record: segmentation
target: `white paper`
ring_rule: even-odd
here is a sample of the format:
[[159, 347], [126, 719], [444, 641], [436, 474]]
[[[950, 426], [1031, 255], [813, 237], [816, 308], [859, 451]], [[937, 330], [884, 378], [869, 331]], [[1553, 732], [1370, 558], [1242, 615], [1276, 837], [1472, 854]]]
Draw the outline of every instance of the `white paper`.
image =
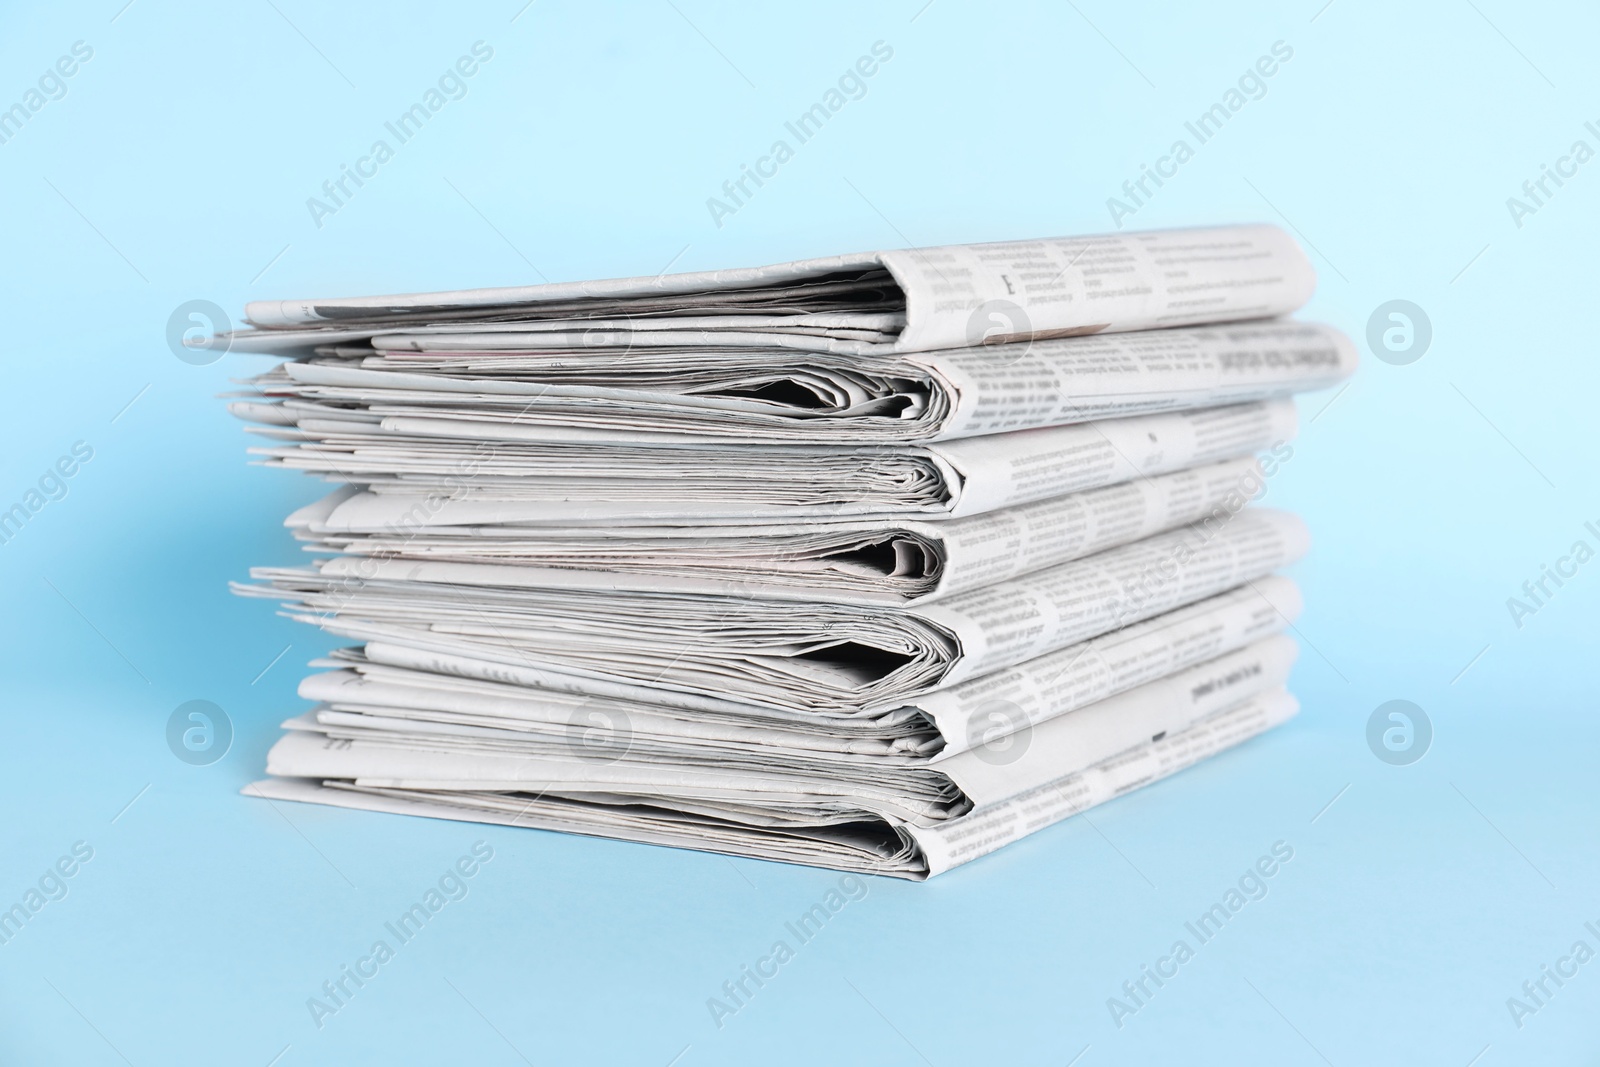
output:
[[[846, 716], [900, 706], [912, 696], [996, 671], [1259, 579], [1300, 557], [1308, 546], [1304, 524], [1287, 513], [1249, 508], [1016, 578], [908, 608], [779, 601], [766, 598], [548, 588], [462, 586], [451, 580], [454, 565], [339, 557], [311, 569], [261, 568], [252, 574], [264, 584], [240, 591], [289, 601], [288, 614], [348, 638], [443, 655], [780, 708]], [[415, 569], [426, 566], [429, 581], [417, 580]]]
[[948, 440], [1033, 428], [1270, 399], [1331, 386], [1352, 374], [1359, 360], [1351, 340], [1327, 325], [1271, 320], [1092, 337], [1062, 338], [877, 358], [790, 352], [782, 349], [586, 350], [560, 356], [455, 352], [411, 356], [389, 350], [331, 350], [280, 365], [249, 380], [234, 413], [273, 426], [293, 425], [312, 440], [334, 432], [371, 438], [374, 447], [395, 436], [513, 443], [570, 440], [636, 442], [645, 438], [860, 444], [887, 444]]
[[358, 339], [383, 329], [470, 336], [470, 330], [529, 333], [568, 346], [598, 342], [591, 331], [622, 335], [624, 344], [773, 344], [855, 354], [927, 350], [1022, 338], [1140, 330], [1272, 316], [1303, 306], [1315, 285], [1314, 270], [1291, 236], [1275, 226], [1251, 225], [880, 251], [801, 261], [765, 267], [610, 280], [362, 298], [253, 301], [246, 318], [259, 329], [227, 338], [240, 351]]

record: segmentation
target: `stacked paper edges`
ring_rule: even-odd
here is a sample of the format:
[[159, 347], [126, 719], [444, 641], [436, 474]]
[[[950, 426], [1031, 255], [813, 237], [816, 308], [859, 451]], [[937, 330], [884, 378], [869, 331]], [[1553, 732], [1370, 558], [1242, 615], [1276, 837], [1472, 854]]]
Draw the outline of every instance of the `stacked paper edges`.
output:
[[883, 252], [736, 271], [379, 298], [250, 304], [249, 328], [208, 343], [289, 356], [234, 399], [267, 465], [310, 471], [341, 487], [287, 522], [317, 559], [309, 568], [260, 568], [239, 592], [282, 600], [286, 614], [358, 643], [317, 662], [299, 692], [316, 707], [288, 722], [252, 795], [563, 831], [923, 879], [1241, 743], [1296, 713], [1284, 685], [1297, 649], [1284, 633], [1301, 607], [1295, 585], [1274, 573], [1304, 553], [1308, 536], [1296, 517], [1250, 505], [1293, 454], [1294, 392], [1325, 388], [1354, 372], [1354, 346], [1331, 327], [1281, 320], [1310, 297], [1314, 271], [1291, 238], [1273, 227], [1244, 227]]

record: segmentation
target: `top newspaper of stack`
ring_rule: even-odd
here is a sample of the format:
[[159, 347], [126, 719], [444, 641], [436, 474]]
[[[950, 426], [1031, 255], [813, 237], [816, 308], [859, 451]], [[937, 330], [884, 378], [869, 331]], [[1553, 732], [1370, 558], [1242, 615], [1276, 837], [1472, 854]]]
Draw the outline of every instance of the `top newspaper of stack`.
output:
[[806, 442], [898, 443], [966, 437], [1111, 417], [1259, 400], [1333, 384], [1354, 370], [1354, 346], [1331, 327], [1271, 320], [1303, 305], [1315, 285], [1314, 271], [1292, 238], [1273, 226], [1236, 227], [875, 252], [751, 269], [388, 297], [250, 303], [246, 313], [254, 328], [211, 337], [209, 346], [296, 357], [250, 382], [259, 397], [234, 406], [240, 416], [321, 434], [336, 431], [496, 440], [637, 441], [640, 435]]

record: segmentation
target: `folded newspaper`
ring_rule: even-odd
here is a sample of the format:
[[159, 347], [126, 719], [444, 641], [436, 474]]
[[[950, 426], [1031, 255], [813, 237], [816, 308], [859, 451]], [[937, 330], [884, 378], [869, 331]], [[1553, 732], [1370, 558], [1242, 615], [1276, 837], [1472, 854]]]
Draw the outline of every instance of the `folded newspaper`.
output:
[[[649, 520], [673, 525], [898, 515], [938, 518], [967, 516], [1270, 450], [1277, 452], [1296, 434], [1293, 402], [1281, 400], [1023, 431], [923, 445], [832, 447], [711, 443], [673, 444], [492, 443], [325, 432], [311, 442], [254, 448], [267, 465], [296, 469], [368, 491], [358, 498], [341, 497], [329, 522], [410, 529], [425, 526], [578, 522], [632, 524]], [[287, 440], [309, 436], [296, 429]]]
[[855, 355], [906, 352], [1268, 317], [1293, 311], [1309, 298], [1316, 279], [1310, 263], [1290, 236], [1273, 225], [1223, 227], [881, 251], [808, 260], [765, 267], [609, 280], [363, 298], [253, 301], [245, 317], [256, 329], [227, 334], [218, 341], [239, 350], [273, 351], [401, 333], [456, 343], [511, 334], [517, 346], [564, 349], [602, 344], [784, 347]]
[[899, 707], [871, 715], [840, 717], [740, 703], [724, 697], [656, 690], [640, 684], [612, 683], [442, 654], [424, 655], [376, 641], [362, 648], [341, 649], [318, 664], [330, 669], [304, 680], [299, 695], [319, 703], [318, 722], [358, 726], [422, 720], [519, 731], [521, 737], [600, 757], [623, 745], [709, 748], [729, 760], [761, 759], [779, 749], [796, 759], [907, 762], [936, 761], [969, 749], [1004, 746], [1006, 737], [1126, 690], [1184, 670], [1281, 633], [1300, 613], [1299, 592], [1290, 580], [1275, 575], [984, 676], [912, 697]]
[[287, 601], [286, 614], [342, 637], [409, 649], [418, 656], [444, 654], [511, 667], [543, 668], [557, 674], [714, 697], [829, 716], [855, 716], [897, 709], [918, 694], [1007, 667], [1260, 578], [1300, 558], [1308, 544], [1304, 524], [1288, 513], [1248, 508], [1222, 525], [1194, 524], [1016, 578], [911, 607], [788, 601], [748, 595], [714, 595], [591, 589], [535, 584], [541, 576], [506, 567], [487, 574], [472, 565], [337, 556], [312, 568], [256, 568], [251, 575], [262, 584], [238, 587], [241, 592]]
[[1066, 338], [885, 357], [721, 348], [595, 348], [571, 352], [487, 351], [460, 344], [448, 351], [413, 353], [380, 347], [326, 347], [255, 376], [231, 410], [246, 420], [298, 428], [310, 437], [344, 433], [379, 441], [392, 436], [494, 441], [617, 441], [631, 445], [652, 437], [805, 442], [887, 443], [944, 440], [1116, 417], [1260, 400], [1333, 385], [1353, 372], [1358, 358], [1350, 340], [1330, 326], [1271, 320], [1094, 337]]
[[919, 821], [897, 818], [850, 795], [832, 802], [774, 797], [769, 806], [748, 803], [738, 794], [698, 802], [597, 790], [555, 789], [541, 791], [458, 789], [389, 785], [390, 778], [362, 779], [363, 766], [336, 767], [303, 777], [274, 777], [245, 786], [244, 793], [266, 799], [308, 802], [370, 811], [560, 831], [919, 880], [944, 872], [1097, 805], [1160, 780], [1237, 745], [1291, 718], [1299, 708], [1293, 697], [1281, 688], [1252, 696], [1181, 731], [1154, 738], [1079, 771], [983, 805], [952, 795], [950, 807], [966, 809], [952, 819]]
[[378, 560], [413, 560], [408, 577], [470, 585], [535, 585], [610, 590], [756, 594], [772, 598], [895, 604], [920, 603], [1060, 564], [1186, 524], [1222, 525], [1263, 492], [1267, 477], [1261, 460], [1243, 457], [947, 521], [887, 518], [819, 522], [803, 520], [749, 525], [554, 524], [547, 522], [492, 522], [449, 525], [462, 512], [445, 501], [366, 493], [348, 487], [294, 513], [285, 522], [310, 551], [367, 559], [363, 573], [379, 576]]
[[589, 717], [544, 730], [515, 715], [509, 701], [500, 701], [497, 715], [464, 716], [422, 709], [398, 718], [384, 693], [376, 716], [328, 707], [285, 723], [288, 732], [268, 756], [270, 778], [245, 788], [255, 796], [552, 829], [920, 879], [936, 874], [1133, 788], [1138, 788], [1252, 736], [1294, 714], [1295, 704], [1282, 687], [1294, 654], [1293, 642], [1277, 636], [940, 759], [860, 753], [826, 755], [735, 738], [721, 742], [702, 724], [690, 722], [677, 731], [652, 731], [656, 722], [584, 709]]

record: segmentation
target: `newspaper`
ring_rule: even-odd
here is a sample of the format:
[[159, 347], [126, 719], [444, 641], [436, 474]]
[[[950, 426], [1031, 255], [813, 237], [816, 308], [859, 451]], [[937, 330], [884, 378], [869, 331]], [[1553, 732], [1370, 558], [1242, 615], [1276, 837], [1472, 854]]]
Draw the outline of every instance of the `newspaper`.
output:
[[604, 693], [571, 691], [548, 684], [548, 677], [454, 659], [430, 664], [436, 671], [395, 664], [417, 661], [380, 650], [344, 649], [314, 665], [329, 668], [302, 681], [299, 696], [318, 704], [312, 716], [322, 726], [350, 731], [453, 733], [517, 742], [524, 750], [554, 754], [714, 753], [722, 764], [762, 763], [775, 750], [821, 767], [862, 762], [908, 765], [943, 760], [961, 752], [1009, 745], [1011, 736], [1077, 709], [1277, 635], [1299, 615], [1299, 592], [1287, 578], [1270, 577], [991, 674], [909, 699], [903, 706], [872, 715], [827, 718], [740, 704], [721, 698], [653, 691], [643, 686], [611, 685]]
[[947, 440], [1109, 418], [1247, 402], [1329, 387], [1352, 374], [1358, 361], [1354, 344], [1338, 330], [1316, 324], [1272, 320], [1091, 337], [1072, 337], [897, 355], [881, 359], [770, 349], [598, 347], [571, 353], [451, 351], [413, 353], [381, 348], [327, 348], [252, 377], [231, 408], [241, 419], [295, 428], [312, 438], [341, 432], [377, 442], [391, 436], [498, 442], [572, 441], [637, 443], [648, 438], [864, 444]]
[[352, 531], [381, 529], [402, 537], [425, 528], [454, 526], [639, 525], [687, 526], [875, 516], [964, 517], [1271, 450], [1282, 457], [1297, 428], [1293, 402], [1283, 400], [1024, 431], [924, 445], [863, 446], [846, 450], [788, 445], [720, 444], [675, 445], [449, 442], [417, 438], [384, 441], [348, 433], [324, 434], [314, 442], [252, 449], [268, 465], [300, 470], [365, 491], [335, 495], [292, 520]]
[[[594, 525], [416, 525], [405, 521], [407, 499], [341, 490], [291, 515], [286, 523], [311, 552], [413, 562], [410, 578], [479, 586], [561, 586], [586, 589], [759, 595], [784, 599], [893, 604], [921, 603], [1079, 558], [1205, 518], [1226, 519], [1262, 494], [1267, 483], [1261, 460], [1231, 460], [947, 521], [896, 519], [788, 522], [738, 526]], [[429, 509], [414, 505], [419, 520]]]
[[[1264, 673], [1235, 680], [1223, 698], [1191, 685], [1193, 717], [1181, 730], [1146, 732], [1141, 715], [1173, 699], [1172, 686], [1156, 683], [1083, 710], [1087, 725], [1077, 728], [1071, 715], [1057, 721], [1064, 737], [1094, 738], [1083, 752], [1060, 762], [1053, 777], [1042, 760], [1027, 776], [976, 803], [951, 774], [934, 769], [901, 772], [894, 780], [872, 785], [830, 776], [722, 772], [668, 765], [610, 773], [615, 764], [592, 763], [561, 767], [549, 761], [519, 768], [518, 777], [496, 783], [473, 775], [481, 758], [352, 739], [317, 738], [311, 724], [297, 722], [269, 757], [269, 773], [281, 775], [245, 787], [247, 795], [376, 811], [562, 831], [920, 880], [938, 874], [1102, 802], [1160, 780], [1283, 722], [1295, 713], [1296, 702]], [[1084, 760], [1115, 744], [1110, 728], [1121, 718], [1134, 720], [1122, 737], [1133, 744], [1086, 766]]]
[[244, 351], [268, 351], [360, 340], [400, 332], [454, 346], [504, 337], [524, 349], [568, 350], [598, 345], [780, 347], [853, 355], [906, 352], [1269, 317], [1303, 306], [1316, 284], [1311, 264], [1289, 235], [1273, 225], [1248, 225], [872, 252], [808, 260], [765, 267], [597, 281], [362, 298], [254, 301], [245, 310], [254, 330], [226, 333], [213, 343]]
[[1285, 633], [1301, 607], [1294, 583], [1272, 573], [1304, 553], [1307, 533], [1294, 516], [1250, 508], [1294, 432], [1293, 393], [1334, 385], [1355, 370], [1355, 346], [1336, 329], [1282, 320], [1308, 299], [1315, 278], [1300, 248], [1275, 226], [1251, 226], [868, 253], [747, 270], [446, 293], [250, 304], [247, 329], [211, 338], [210, 347], [281, 354], [287, 360], [243, 383], [230, 408], [251, 424], [259, 462], [318, 475], [338, 488], [288, 519], [312, 566], [256, 569], [240, 593], [282, 601], [284, 614], [358, 643], [317, 660], [300, 693], [315, 706], [288, 721], [254, 795], [593, 834], [921, 879], [1222, 750], [1294, 714], [1284, 686], [1297, 651]]
[[[340, 556], [312, 568], [261, 568], [251, 572], [260, 585], [237, 587], [239, 592], [286, 601], [285, 614], [355, 641], [409, 649], [421, 657], [444, 655], [601, 681], [626, 683], [828, 715], [853, 715], [903, 704], [911, 696], [999, 670], [1253, 581], [1299, 558], [1308, 546], [1304, 524], [1288, 513], [1250, 509], [1219, 520], [1209, 519], [1020, 577], [910, 607], [784, 601], [759, 597], [497, 585], [466, 585], [473, 565]], [[425, 565], [427, 581], [413, 576]]]
[[607, 792], [679, 800], [734, 800], [754, 804], [804, 797], [817, 806], [865, 807], [927, 825], [999, 802], [1162, 735], [1182, 729], [1246, 697], [1282, 686], [1295, 659], [1295, 642], [1280, 635], [1221, 656], [935, 762], [911, 757], [894, 760], [861, 755], [826, 759], [774, 745], [742, 750], [685, 737], [661, 740], [635, 734], [626, 747], [596, 759], [562, 741], [424, 720], [317, 713], [288, 720], [287, 732], [268, 755], [268, 772], [281, 777], [340, 778], [401, 788]]

